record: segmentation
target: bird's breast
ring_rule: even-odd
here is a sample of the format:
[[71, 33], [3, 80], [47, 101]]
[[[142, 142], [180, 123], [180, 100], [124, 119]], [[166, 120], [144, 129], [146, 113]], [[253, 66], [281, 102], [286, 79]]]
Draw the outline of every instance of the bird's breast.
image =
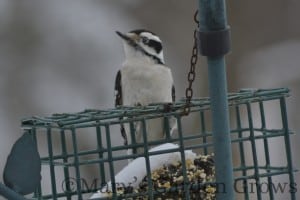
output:
[[161, 65], [150, 65], [146, 66], [140, 65], [125, 65], [122, 69], [122, 81], [123, 103], [125, 105], [133, 105], [137, 104], [146, 105], [150, 103], [167, 102], [172, 102], [172, 97], [171, 93], [173, 82], [172, 74], [169, 68], [165, 66]]

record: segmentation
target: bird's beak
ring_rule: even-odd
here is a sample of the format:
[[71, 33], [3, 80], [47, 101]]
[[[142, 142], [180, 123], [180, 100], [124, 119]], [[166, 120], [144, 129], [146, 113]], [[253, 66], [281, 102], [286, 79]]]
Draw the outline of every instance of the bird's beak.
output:
[[116, 34], [122, 38], [122, 39], [126, 40], [126, 41], [130, 39], [128, 36], [118, 31], [116, 31]]
[[125, 34], [118, 31], [116, 31], [116, 34], [119, 36], [124, 40], [130, 43], [131, 42], [135, 42], [139, 39], [138, 38], [135, 34]]

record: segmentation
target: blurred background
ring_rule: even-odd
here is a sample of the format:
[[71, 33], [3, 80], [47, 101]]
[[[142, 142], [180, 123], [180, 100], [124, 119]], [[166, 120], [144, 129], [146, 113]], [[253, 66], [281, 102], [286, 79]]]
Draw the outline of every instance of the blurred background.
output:
[[[187, 84], [186, 75], [188, 71], [193, 41], [193, 31], [196, 26], [193, 20], [193, 16], [197, 6], [197, 1], [184, 1], [166, 0], [162, 1], [144, 0], [124, 0], [120, 1], [102, 0], [78, 1], [80, 0], [64, 1], [53, 0], [48, 1], [31, 0], [27, 1], [9, 0], [0, 0], [0, 138], [0, 173], [2, 174], [6, 159], [14, 142], [21, 136], [20, 122], [22, 118], [34, 115], [46, 116], [54, 113], [71, 112], [77, 112], [87, 108], [112, 108], [114, 104], [114, 83], [115, 75], [124, 59], [123, 51], [120, 39], [116, 36], [115, 31], [125, 32], [139, 28], [146, 28], [158, 34], [163, 41], [165, 60], [168, 66], [172, 68], [178, 98], [183, 97], [185, 88]], [[292, 96], [288, 100], [288, 111], [290, 128], [298, 134], [292, 137], [292, 144], [295, 166], [300, 167], [297, 155], [300, 149], [299, 144], [300, 118], [298, 114], [300, 98], [300, 12], [300, 1], [294, 0], [252, 0], [250, 1], [227, 1], [228, 19], [232, 29], [232, 53], [227, 56], [228, 90], [232, 92], [237, 91], [241, 88], [266, 88], [287, 87], [291, 89]], [[197, 79], [194, 85], [195, 96], [208, 96], [206, 60], [202, 57], [197, 69]], [[295, 180], [300, 184], [300, 177], [298, 173]]]

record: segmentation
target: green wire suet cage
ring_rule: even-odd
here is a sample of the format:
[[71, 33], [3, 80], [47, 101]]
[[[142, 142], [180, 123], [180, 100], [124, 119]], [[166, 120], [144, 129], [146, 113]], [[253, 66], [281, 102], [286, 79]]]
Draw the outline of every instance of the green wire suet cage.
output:
[[[165, 112], [164, 105], [151, 105], [144, 107], [125, 107], [107, 110], [87, 110], [77, 113], [55, 114], [49, 117], [35, 117], [23, 120], [22, 128], [33, 137], [35, 141], [39, 141], [38, 148], [40, 153], [44, 153], [41, 157], [43, 177], [40, 184], [35, 193], [33, 199], [86, 199], [110, 180], [114, 179], [117, 169], [118, 162], [126, 163], [129, 158], [145, 157], [148, 161], [152, 154], [148, 151], [150, 146], [162, 144], [167, 142], [179, 144], [179, 148], [155, 153], [166, 153], [178, 150], [183, 156], [185, 150], [189, 149], [204, 155], [214, 152], [214, 145], [212, 141], [212, 128], [209, 124], [211, 113], [210, 98], [204, 98], [191, 100], [191, 112], [189, 116], [182, 116], [182, 110], [185, 105], [185, 101], [175, 103], [170, 112]], [[234, 158], [234, 185], [236, 193], [243, 196], [238, 199], [278, 199], [276, 195], [281, 195], [274, 185], [274, 179], [281, 176], [290, 186], [282, 193], [289, 194], [290, 199], [295, 199], [294, 171], [292, 163], [290, 144], [290, 132], [288, 125], [286, 107], [286, 97], [290, 95], [288, 89], [271, 89], [269, 90], [245, 90], [228, 95], [231, 124], [230, 134], [232, 146], [236, 151]], [[128, 124], [134, 129], [134, 123], [141, 121], [144, 127], [148, 120], [164, 117], [167, 128], [170, 116], [176, 117], [178, 124], [178, 133], [173, 136], [166, 134], [168, 138], [158, 141], [130, 145], [130, 148], [144, 148], [144, 154], [126, 155], [126, 148], [121, 141], [117, 144], [113, 144], [111, 140], [114, 134], [120, 135], [118, 131], [114, 132], [121, 123]], [[284, 145], [280, 159], [283, 159], [285, 164], [279, 165], [272, 158], [279, 156], [273, 154], [271, 148], [273, 139], [279, 139]], [[268, 126], [268, 122], [270, 118], [269, 114], [273, 112], [275, 108], [281, 120], [276, 129]], [[80, 145], [82, 138], [94, 137], [94, 148], [87, 149]], [[187, 132], [189, 127], [183, 125], [192, 118], [199, 125], [194, 132]], [[84, 174], [90, 167], [94, 169], [94, 177], [97, 177], [97, 181], [85, 179]], [[156, 199], [157, 193], [154, 189], [150, 189], [142, 195]], [[184, 199], [190, 199], [190, 189], [184, 190]], [[137, 196], [142, 194], [135, 194], [130, 196], [123, 195], [121, 199]], [[261, 188], [261, 184], [271, 186], [268, 190]], [[188, 180], [183, 187], [190, 187]], [[220, 192], [226, 192], [226, 188], [222, 187]], [[151, 171], [147, 171], [147, 175], [151, 175]], [[145, 140], [148, 134], [144, 132]], [[184, 172], [182, 176], [188, 176]], [[48, 188], [44, 186], [48, 184]]]
[[[210, 97], [178, 101], [170, 105], [160, 104], [132, 107], [118, 107], [113, 109], [99, 110], [87, 110], [77, 113], [55, 114], [49, 117], [32, 117], [22, 121], [23, 136], [14, 146], [8, 160], [4, 174], [4, 179], [6, 186], [0, 183], [0, 194], [11, 199], [25, 199], [24, 195], [31, 193], [26, 199], [85, 199], [110, 184], [109, 196], [97, 199], [214, 199], [220, 200], [245, 199], [296, 199], [297, 186], [294, 179], [294, 171], [291, 152], [290, 137], [291, 133], [288, 126], [286, 99], [289, 95], [289, 90], [284, 88], [263, 90], [259, 89], [242, 90], [228, 95], [224, 55], [230, 51], [230, 34], [226, 18], [225, 0], [199, 0], [199, 15], [198, 48], [201, 54], [207, 57]], [[163, 182], [164, 190], [157, 189], [154, 182], [151, 159], [160, 155], [174, 155], [175, 152], [178, 157], [177, 165], [180, 170], [176, 171], [181, 181], [175, 188], [166, 181]], [[145, 175], [143, 182], [145, 189], [134, 193], [134, 188], [126, 186], [126, 191], [121, 193], [116, 178], [118, 174], [130, 159], [135, 161], [143, 157], [143, 164], [135, 168], [145, 168]], [[146, 127], [150, 120], [161, 118], [164, 122], [165, 138], [160, 140], [148, 141]], [[197, 157], [197, 163], [210, 162], [200, 171], [199, 180], [191, 181], [190, 168], [195, 168], [196, 160], [190, 161], [187, 155], [188, 150], [198, 155], [204, 155], [203, 160]], [[126, 125], [129, 129], [129, 135], [133, 142], [125, 147], [120, 134], [120, 125]], [[138, 123], [142, 131], [143, 140], [140, 144], [135, 141], [135, 131]], [[177, 119], [177, 134], [170, 135], [170, 118]], [[152, 151], [152, 147], [167, 144], [177, 144], [174, 148]], [[207, 172], [211, 175], [210, 179], [206, 179], [202, 172]], [[188, 103], [190, 110], [189, 115], [184, 115]], [[280, 146], [280, 151], [274, 151], [274, 144]], [[132, 149], [133, 154], [127, 155], [127, 148]], [[166, 166], [162, 166], [166, 172], [171, 169]], [[34, 165], [32, 169], [25, 168]], [[193, 127], [188, 123], [192, 121]]]

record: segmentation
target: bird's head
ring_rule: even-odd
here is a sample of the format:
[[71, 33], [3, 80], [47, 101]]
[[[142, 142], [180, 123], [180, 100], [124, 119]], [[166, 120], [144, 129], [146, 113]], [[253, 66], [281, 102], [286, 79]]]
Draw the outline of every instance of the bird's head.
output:
[[134, 30], [129, 32], [125, 34], [118, 31], [115, 32], [123, 39], [125, 54], [125, 55], [127, 59], [142, 59], [149, 60], [156, 63], [163, 64], [164, 62], [162, 43], [160, 39], [157, 35], [152, 32], [142, 29], [138, 29], [140, 30]]

